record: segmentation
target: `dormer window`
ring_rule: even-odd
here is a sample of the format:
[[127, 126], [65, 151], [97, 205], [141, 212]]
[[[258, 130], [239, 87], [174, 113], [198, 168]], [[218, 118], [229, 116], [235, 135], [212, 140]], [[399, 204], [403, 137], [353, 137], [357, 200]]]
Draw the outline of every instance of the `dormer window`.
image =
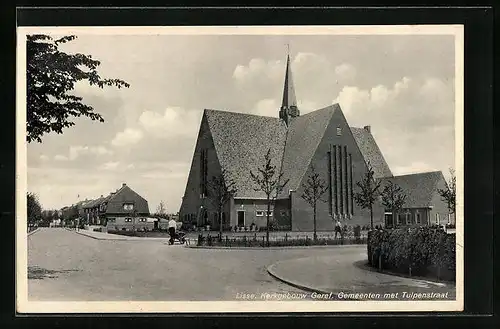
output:
[[124, 203], [123, 206], [123, 210], [128, 211], [130, 211], [134, 209], [134, 207], [133, 203]]
[[337, 136], [341, 136], [342, 134], [342, 128], [341, 127], [337, 127]]

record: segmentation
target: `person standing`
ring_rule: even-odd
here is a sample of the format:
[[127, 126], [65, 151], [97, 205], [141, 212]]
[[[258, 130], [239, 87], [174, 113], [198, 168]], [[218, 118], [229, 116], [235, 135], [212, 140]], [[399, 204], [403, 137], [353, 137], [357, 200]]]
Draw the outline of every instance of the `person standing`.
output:
[[342, 235], [341, 228], [341, 224], [339, 220], [337, 218], [335, 226], [335, 239], [337, 238], [337, 234], [338, 234]]
[[168, 230], [170, 237], [170, 244], [174, 244], [175, 231], [176, 231], [177, 224], [175, 220], [171, 219], [168, 222]]

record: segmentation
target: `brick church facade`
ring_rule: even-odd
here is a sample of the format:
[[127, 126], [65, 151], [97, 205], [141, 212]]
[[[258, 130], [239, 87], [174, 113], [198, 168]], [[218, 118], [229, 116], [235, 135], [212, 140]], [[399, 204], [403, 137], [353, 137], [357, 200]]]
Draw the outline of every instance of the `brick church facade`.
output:
[[[261, 227], [266, 226], [266, 195], [256, 190], [249, 171], [256, 172], [264, 163], [264, 157], [269, 149], [273, 163], [283, 174], [283, 180], [289, 180], [282, 193], [278, 195], [270, 214], [275, 225], [284, 230], [313, 231], [313, 209], [301, 196], [304, 189], [303, 185], [310, 174], [313, 166], [327, 184], [328, 189], [324, 196], [326, 202], [317, 202], [317, 230], [322, 231], [334, 230], [334, 220], [338, 219], [349, 225], [370, 225], [370, 211], [358, 207], [353, 197], [358, 188], [356, 184], [366, 174], [368, 161], [372, 166], [377, 180], [390, 180], [394, 177], [371, 133], [370, 125], [360, 128], [350, 127], [338, 103], [303, 115], [297, 106], [289, 56], [287, 61], [282, 105], [279, 111], [279, 117], [270, 117], [216, 110], [205, 109], [203, 114], [185, 191], [179, 213], [184, 224], [197, 226], [210, 225], [215, 229], [219, 225], [217, 209], [212, 202], [207, 183], [212, 177], [220, 175], [223, 169], [236, 184], [237, 194], [225, 205], [222, 217], [224, 227], [255, 225]], [[373, 208], [374, 225], [383, 225], [387, 216], [381, 203], [377, 202]], [[437, 179], [445, 181], [441, 174]], [[433, 205], [418, 205], [425, 208]]]

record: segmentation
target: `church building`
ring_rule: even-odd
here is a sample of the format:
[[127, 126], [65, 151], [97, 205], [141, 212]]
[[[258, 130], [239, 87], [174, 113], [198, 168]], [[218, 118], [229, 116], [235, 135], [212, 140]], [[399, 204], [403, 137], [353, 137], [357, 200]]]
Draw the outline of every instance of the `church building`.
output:
[[[222, 215], [224, 227], [266, 227], [266, 194], [257, 190], [250, 174], [265, 164], [265, 155], [270, 149], [271, 161], [283, 175], [283, 180], [289, 180], [282, 192], [278, 195], [270, 213], [272, 224], [282, 230], [313, 231], [313, 209], [301, 196], [313, 166], [327, 185], [327, 192], [323, 195], [324, 201], [317, 204], [317, 231], [330, 231], [334, 229], [334, 222], [337, 218], [348, 225], [370, 225], [370, 211], [359, 207], [354, 200], [354, 194], [358, 188], [356, 183], [362, 180], [367, 171], [367, 163], [371, 163], [375, 179], [390, 180], [394, 177], [371, 133], [370, 125], [358, 128], [349, 126], [339, 104], [335, 104], [301, 115], [297, 104], [289, 55], [286, 65], [282, 106], [278, 109], [279, 117], [271, 117], [209, 109], [204, 110], [185, 191], [179, 213], [184, 224], [200, 226], [208, 225], [217, 230], [219, 223], [217, 210], [212, 201], [208, 184], [210, 179], [225, 170], [228, 179], [234, 180], [237, 191], [233, 198], [226, 204]], [[384, 208], [378, 201], [373, 208], [374, 225], [383, 225], [386, 220]]]

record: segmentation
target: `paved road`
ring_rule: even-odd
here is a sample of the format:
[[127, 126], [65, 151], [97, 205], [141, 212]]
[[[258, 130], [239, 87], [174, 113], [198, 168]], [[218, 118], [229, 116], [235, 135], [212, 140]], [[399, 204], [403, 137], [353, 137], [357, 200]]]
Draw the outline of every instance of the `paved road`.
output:
[[28, 259], [29, 273], [28, 288], [29, 300], [75, 301], [132, 300], [165, 301], [180, 300], [236, 300], [237, 294], [248, 293], [304, 293], [301, 290], [294, 288], [271, 277], [266, 271], [266, 267], [278, 261], [313, 256], [328, 256], [333, 252], [346, 255], [366, 253], [365, 246], [353, 246], [311, 249], [255, 250], [216, 250], [184, 248], [183, 246], [169, 246], [163, 242], [155, 241], [109, 241], [92, 239], [64, 229], [52, 228], [41, 230], [28, 237]]

